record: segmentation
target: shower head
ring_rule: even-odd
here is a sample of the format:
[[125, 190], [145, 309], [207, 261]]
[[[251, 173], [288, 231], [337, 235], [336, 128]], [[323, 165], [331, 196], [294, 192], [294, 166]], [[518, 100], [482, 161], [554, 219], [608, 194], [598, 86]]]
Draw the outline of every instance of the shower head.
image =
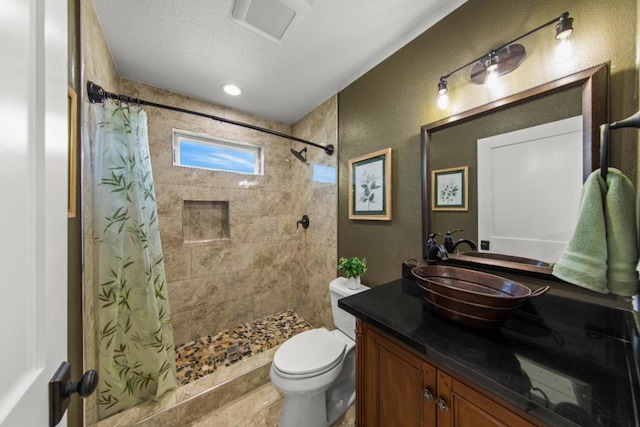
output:
[[302, 162], [305, 163], [307, 162], [306, 155], [307, 149], [306, 147], [299, 151], [299, 152], [294, 150], [292, 147], [291, 152], [293, 155]]

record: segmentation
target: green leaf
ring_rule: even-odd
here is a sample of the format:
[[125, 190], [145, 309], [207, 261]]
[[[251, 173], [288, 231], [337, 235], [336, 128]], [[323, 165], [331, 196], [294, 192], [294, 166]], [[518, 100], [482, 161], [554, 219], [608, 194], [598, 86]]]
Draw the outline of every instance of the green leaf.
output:
[[348, 258], [340, 257], [338, 264], [338, 268], [344, 272], [347, 278], [360, 276], [367, 271], [367, 262], [365, 258], [361, 259], [357, 257]]
[[103, 336], [114, 334], [117, 328], [117, 327], [113, 320], [106, 323], [101, 332]]

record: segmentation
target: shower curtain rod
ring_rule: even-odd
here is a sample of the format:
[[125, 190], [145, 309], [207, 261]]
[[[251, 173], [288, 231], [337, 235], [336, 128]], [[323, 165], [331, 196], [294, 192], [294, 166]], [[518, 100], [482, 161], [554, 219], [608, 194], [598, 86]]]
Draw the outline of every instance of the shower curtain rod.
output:
[[181, 108], [147, 101], [136, 98], [105, 91], [102, 87], [88, 80], [87, 85], [87, 91], [88, 97], [91, 103], [101, 103], [106, 99], [113, 99], [125, 102], [132, 103], [170, 110], [178, 112], [190, 114], [254, 130], [276, 136], [284, 138], [323, 149], [328, 156], [334, 154], [334, 147], [332, 144], [322, 145], [299, 138], [275, 131], [246, 123], [228, 119], [221, 117]]

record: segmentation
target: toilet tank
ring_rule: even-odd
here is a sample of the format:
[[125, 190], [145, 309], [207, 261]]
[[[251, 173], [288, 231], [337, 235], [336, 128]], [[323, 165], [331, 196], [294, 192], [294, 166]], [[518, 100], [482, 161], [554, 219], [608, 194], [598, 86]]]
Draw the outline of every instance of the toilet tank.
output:
[[369, 289], [369, 287], [362, 285], [357, 289], [349, 289], [346, 285], [346, 279], [342, 277], [339, 277], [330, 282], [329, 288], [331, 301], [332, 313], [335, 326], [341, 331], [355, 341], [355, 317], [347, 312], [338, 307], [338, 300], [344, 297], [359, 293]]

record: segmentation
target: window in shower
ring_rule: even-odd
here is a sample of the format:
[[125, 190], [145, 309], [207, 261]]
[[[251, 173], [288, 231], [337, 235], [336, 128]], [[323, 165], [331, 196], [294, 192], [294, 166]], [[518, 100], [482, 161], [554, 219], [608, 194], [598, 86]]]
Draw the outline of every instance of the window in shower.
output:
[[313, 169], [313, 180], [314, 182], [335, 184], [336, 182], [337, 171], [335, 166], [327, 166], [314, 164]]
[[264, 170], [264, 155], [262, 146], [244, 142], [215, 137], [204, 134], [198, 134], [182, 130], [173, 129], [173, 165], [179, 166], [218, 171], [234, 172], [243, 174], [262, 175]]

